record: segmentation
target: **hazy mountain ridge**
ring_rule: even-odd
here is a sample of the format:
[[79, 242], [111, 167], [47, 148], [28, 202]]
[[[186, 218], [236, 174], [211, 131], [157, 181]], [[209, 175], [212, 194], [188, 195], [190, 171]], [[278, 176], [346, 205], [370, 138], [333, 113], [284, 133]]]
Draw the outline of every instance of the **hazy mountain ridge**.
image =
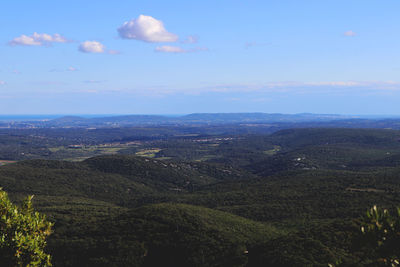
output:
[[331, 114], [311, 114], [307, 113], [295, 114], [263, 113], [194, 113], [192, 114], [176, 116], [154, 115], [125, 115], [96, 117], [74, 116], [65, 116], [53, 119], [43, 120], [27, 120], [23, 121], [20, 117], [16, 122], [11, 118], [7, 120], [3, 119], [2, 124], [4, 128], [6, 124], [10, 127], [40, 127], [115, 127], [160, 125], [207, 124], [221, 124], [244, 123], [268, 123], [289, 122], [293, 123], [298, 122], [319, 122], [357, 118], [361, 118], [361, 116], [351, 116]]

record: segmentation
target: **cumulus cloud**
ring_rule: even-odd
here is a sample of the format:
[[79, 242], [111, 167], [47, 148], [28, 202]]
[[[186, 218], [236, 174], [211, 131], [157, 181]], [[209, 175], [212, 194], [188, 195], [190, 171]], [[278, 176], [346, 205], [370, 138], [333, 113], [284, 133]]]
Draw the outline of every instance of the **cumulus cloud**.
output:
[[356, 36], [356, 33], [354, 31], [351, 30], [347, 31], [343, 34], [348, 37], [352, 37]]
[[99, 42], [95, 41], [86, 41], [82, 43], [81, 43], [79, 47], [79, 51], [86, 53], [104, 53], [105, 51], [105, 46]]
[[33, 34], [29, 36], [25, 35], [21, 35], [21, 36], [15, 38], [8, 43], [13, 46], [19, 45], [28, 46], [39, 46], [48, 45], [52, 43], [65, 43], [69, 41], [64, 37], [59, 34], [55, 34], [51, 35], [44, 33], [40, 34], [35, 32]]
[[206, 48], [201, 48], [201, 47], [190, 49], [185, 49], [181, 47], [177, 46], [158, 46], [160, 47], [156, 47], [155, 50], [156, 52], [173, 53], [188, 53], [204, 51], [208, 51], [208, 49]]
[[141, 41], [157, 43], [158, 42], [176, 42], [179, 37], [175, 34], [168, 32], [165, 28], [163, 22], [154, 18], [150, 16], [140, 15], [138, 18], [125, 22], [122, 26], [118, 28], [118, 32], [121, 38], [128, 39], [141, 40]]

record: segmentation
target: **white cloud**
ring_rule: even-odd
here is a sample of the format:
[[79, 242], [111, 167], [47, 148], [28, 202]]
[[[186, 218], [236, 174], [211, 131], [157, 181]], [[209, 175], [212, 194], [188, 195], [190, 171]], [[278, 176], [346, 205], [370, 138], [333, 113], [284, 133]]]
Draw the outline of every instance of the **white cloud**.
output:
[[352, 37], [356, 36], [356, 33], [354, 31], [351, 30], [347, 31], [343, 34], [348, 37]]
[[15, 38], [9, 42], [9, 44], [14, 46], [18, 45], [31, 46], [39, 46], [48, 45], [52, 43], [65, 43], [69, 41], [64, 37], [59, 34], [50, 35], [48, 34], [43, 33], [41, 34], [34, 32], [31, 36], [23, 35], [20, 36]]
[[73, 72], [79, 70], [77, 68], [73, 67], [72, 68], [71, 66], [67, 68], [67, 71]]
[[4, 81], [0, 80], [0, 85], [5, 85], [6, 83]]
[[208, 51], [208, 49], [206, 48], [201, 48], [201, 47], [190, 49], [185, 49], [181, 47], [177, 46], [157, 46], [154, 51], [158, 52], [171, 53], [188, 53], [204, 51]]
[[147, 42], [175, 42], [179, 39], [177, 35], [169, 32], [165, 29], [163, 22], [154, 18], [150, 16], [140, 15], [137, 19], [133, 19], [124, 23], [118, 30], [120, 37], [127, 39], [132, 39], [139, 40]]
[[81, 43], [79, 47], [79, 51], [86, 53], [104, 53], [105, 51], [105, 46], [99, 42], [95, 41], [86, 41], [82, 43]]

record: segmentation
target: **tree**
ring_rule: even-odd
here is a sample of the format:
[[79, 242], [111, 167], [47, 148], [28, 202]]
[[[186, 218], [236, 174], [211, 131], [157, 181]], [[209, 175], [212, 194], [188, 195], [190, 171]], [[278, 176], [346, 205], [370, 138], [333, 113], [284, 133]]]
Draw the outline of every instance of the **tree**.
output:
[[46, 238], [51, 234], [53, 223], [46, 221], [46, 216], [34, 211], [32, 204], [32, 200], [33, 196], [28, 196], [24, 201], [20, 207], [13, 204], [9, 199], [7, 193], [0, 188], [0, 262], [2, 266], [51, 266], [50, 257], [44, 250], [46, 243]]

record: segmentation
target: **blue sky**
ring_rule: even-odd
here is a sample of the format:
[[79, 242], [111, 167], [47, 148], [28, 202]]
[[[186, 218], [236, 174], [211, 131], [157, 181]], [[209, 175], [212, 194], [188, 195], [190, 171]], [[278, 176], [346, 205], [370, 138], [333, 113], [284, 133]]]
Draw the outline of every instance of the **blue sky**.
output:
[[16, 0], [2, 2], [0, 21], [0, 114], [180, 114], [196, 112], [251, 112], [367, 114], [387, 114], [400, 115], [400, 18], [398, 14], [400, 4], [398, 0], [377, 1], [363, 0], [305, 0], [257, 1], [247, 0], [159, 1], [148, 0], [144, 1], [123, 0], [111, 1]]

